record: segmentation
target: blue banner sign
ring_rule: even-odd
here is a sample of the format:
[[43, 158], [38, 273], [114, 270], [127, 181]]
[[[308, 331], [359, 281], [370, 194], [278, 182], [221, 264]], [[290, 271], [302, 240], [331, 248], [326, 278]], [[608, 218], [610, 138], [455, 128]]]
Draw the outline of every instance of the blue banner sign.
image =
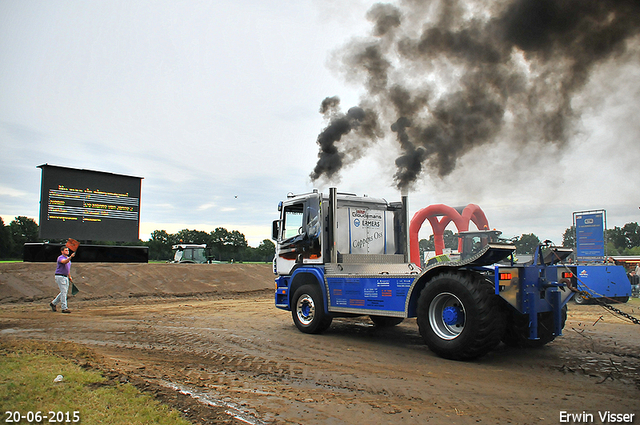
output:
[[581, 213], [575, 215], [576, 237], [577, 260], [581, 262], [604, 261], [605, 252], [604, 233], [604, 212], [598, 212], [596, 213]]

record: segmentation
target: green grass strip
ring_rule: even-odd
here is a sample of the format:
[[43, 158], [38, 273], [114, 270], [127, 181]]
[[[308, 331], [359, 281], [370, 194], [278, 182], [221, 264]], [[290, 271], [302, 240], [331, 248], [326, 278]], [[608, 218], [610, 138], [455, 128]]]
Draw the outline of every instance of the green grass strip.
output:
[[[151, 397], [140, 392], [133, 385], [111, 382], [107, 385], [107, 380], [98, 372], [84, 369], [72, 362], [37, 345], [6, 343], [0, 345], [0, 422], [5, 423], [15, 423], [16, 414], [6, 412], [18, 412], [22, 417], [29, 415], [30, 420], [24, 419], [16, 423], [50, 423], [51, 418], [56, 423], [107, 424], [190, 424], [178, 412], [158, 402]], [[53, 382], [58, 375], [64, 376], [61, 382]], [[40, 412], [41, 420], [37, 421], [36, 412]]]

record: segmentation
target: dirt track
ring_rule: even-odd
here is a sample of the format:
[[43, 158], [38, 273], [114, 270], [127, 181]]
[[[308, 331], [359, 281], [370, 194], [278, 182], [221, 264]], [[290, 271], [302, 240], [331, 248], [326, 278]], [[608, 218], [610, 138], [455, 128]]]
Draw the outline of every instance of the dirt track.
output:
[[[136, 265], [78, 264], [73, 266], [75, 281], [82, 292], [70, 300], [71, 315], [50, 312], [48, 302], [56, 294], [49, 264], [1, 264], [0, 269], [0, 340], [9, 341], [14, 338], [75, 342], [91, 348], [96, 354], [94, 365], [120, 380], [128, 379], [178, 407], [194, 422], [265, 423], [376, 423], [535, 424], [560, 423], [560, 412], [594, 414], [595, 423], [600, 423], [597, 412], [640, 413], [640, 327], [613, 316], [599, 306], [571, 306], [564, 336], [540, 350], [515, 350], [503, 346], [478, 361], [463, 363], [439, 359], [422, 343], [413, 318], [392, 329], [376, 329], [368, 318], [336, 319], [325, 335], [302, 335], [293, 324], [289, 313], [274, 308], [272, 296], [273, 280], [270, 265]], [[634, 300], [621, 308], [640, 317], [640, 301]]]

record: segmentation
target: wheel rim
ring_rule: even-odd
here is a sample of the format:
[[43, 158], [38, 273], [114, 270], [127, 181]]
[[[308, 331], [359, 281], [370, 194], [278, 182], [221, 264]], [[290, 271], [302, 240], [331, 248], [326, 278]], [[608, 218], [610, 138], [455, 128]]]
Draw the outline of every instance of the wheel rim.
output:
[[432, 329], [437, 336], [442, 339], [449, 340], [454, 339], [460, 335], [464, 329], [465, 323], [465, 311], [464, 306], [458, 297], [450, 293], [440, 293], [432, 301], [429, 307], [429, 321]]
[[315, 305], [313, 300], [311, 296], [307, 294], [303, 294], [298, 300], [296, 308], [296, 312], [298, 319], [302, 325], [309, 326], [307, 325], [311, 324], [315, 316]]

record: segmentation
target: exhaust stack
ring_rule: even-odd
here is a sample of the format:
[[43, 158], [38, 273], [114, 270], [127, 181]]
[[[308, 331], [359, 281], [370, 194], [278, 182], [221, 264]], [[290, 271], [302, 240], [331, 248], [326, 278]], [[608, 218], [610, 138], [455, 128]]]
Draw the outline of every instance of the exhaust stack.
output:
[[334, 264], [338, 262], [337, 255], [337, 246], [336, 235], [338, 234], [337, 221], [337, 188], [330, 188], [329, 193], [329, 220], [331, 228], [332, 228], [330, 244], [330, 262]]
[[409, 202], [408, 197], [409, 195], [408, 190], [406, 187], [401, 190], [402, 211], [403, 217], [403, 221], [402, 230], [404, 241], [405, 246], [404, 253], [404, 262], [409, 264], [410, 260], [410, 249], [409, 226]]

